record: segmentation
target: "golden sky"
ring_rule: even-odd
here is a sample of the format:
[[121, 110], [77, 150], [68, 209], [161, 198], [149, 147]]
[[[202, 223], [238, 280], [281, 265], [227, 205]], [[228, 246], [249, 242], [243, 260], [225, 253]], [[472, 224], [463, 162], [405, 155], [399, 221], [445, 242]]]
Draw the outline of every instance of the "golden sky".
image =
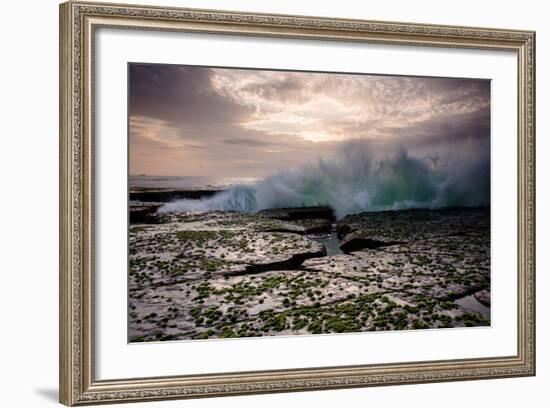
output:
[[216, 68], [172, 65], [131, 64], [129, 68], [129, 110], [130, 174], [177, 176], [211, 176], [262, 177], [277, 171], [296, 167], [331, 154], [339, 144], [351, 140], [365, 140], [402, 146], [412, 154], [423, 155], [452, 151], [480, 140], [488, 142], [490, 135], [490, 80], [431, 78]]

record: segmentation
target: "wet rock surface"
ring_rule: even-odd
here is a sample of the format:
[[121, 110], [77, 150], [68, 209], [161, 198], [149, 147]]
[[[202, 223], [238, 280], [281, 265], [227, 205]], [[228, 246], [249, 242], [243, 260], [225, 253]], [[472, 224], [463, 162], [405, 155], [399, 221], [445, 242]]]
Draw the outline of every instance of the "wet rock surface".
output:
[[154, 224], [160, 222], [160, 217], [157, 213], [158, 208], [163, 204], [159, 203], [151, 202], [153, 203], [137, 202], [130, 202], [129, 211], [129, 220], [130, 224]]
[[138, 224], [130, 226], [129, 287], [129, 341], [174, 340], [391, 330], [490, 325], [489, 315], [459, 303], [466, 296], [490, 301], [490, 215], [487, 209], [455, 209], [437, 211], [401, 211], [357, 214], [340, 220], [336, 226], [343, 247], [355, 237], [384, 243], [376, 247], [358, 245], [346, 253], [328, 256], [324, 246], [309, 235], [312, 225], [330, 228], [330, 220], [325, 217], [293, 219], [285, 216], [275, 218], [272, 213], [247, 215], [233, 212], [214, 212], [199, 214], [164, 214], [160, 224]]

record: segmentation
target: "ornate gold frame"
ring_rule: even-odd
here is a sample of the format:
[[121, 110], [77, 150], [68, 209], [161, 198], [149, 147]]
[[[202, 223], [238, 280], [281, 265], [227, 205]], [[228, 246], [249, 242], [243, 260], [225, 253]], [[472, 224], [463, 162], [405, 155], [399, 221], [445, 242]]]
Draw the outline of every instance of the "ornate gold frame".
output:
[[[535, 375], [535, 32], [525, 31], [309, 17], [240, 13], [235, 12], [76, 2], [60, 4], [60, 401], [66, 405], [182, 398], [415, 383]], [[93, 228], [94, 193], [93, 166], [93, 53], [95, 28], [106, 26], [120, 28], [311, 39], [439, 46], [513, 51], [517, 54], [518, 74], [518, 347], [516, 355], [490, 358], [284, 370], [240, 373], [128, 379], [96, 380], [94, 374], [94, 261]]]

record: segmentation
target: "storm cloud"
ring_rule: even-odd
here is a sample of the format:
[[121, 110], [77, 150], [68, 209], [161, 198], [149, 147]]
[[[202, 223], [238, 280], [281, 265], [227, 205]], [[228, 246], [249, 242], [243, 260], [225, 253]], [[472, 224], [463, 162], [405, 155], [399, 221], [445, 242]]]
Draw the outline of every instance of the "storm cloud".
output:
[[477, 79], [435, 78], [258, 70], [169, 65], [129, 64], [129, 125], [131, 174], [263, 177], [278, 171], [301, 166], [332, 154], [342, 142], [360, 140], [380, 145], [388, 144], [401, 146], [413, 157], [438, 157], [452, 154], [465, 156], [472, 150], [488, 150], [490, 141], [490, 81]]

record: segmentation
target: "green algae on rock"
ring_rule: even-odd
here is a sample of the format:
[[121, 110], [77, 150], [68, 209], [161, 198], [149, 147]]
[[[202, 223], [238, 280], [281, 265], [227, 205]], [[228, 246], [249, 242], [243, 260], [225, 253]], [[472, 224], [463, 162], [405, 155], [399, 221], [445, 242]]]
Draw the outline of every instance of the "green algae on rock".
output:
[[[384, 330], [411, 330], [490, 325], [490, 316], [459, 300], [470, 295], [486, 306], [490, 304], [490, 213], [483, 209], [415, 210], [357, 214], [338, 220], [337, 229], [345, 254], [327, 256], [324, 246], [309, 236], [308, 228], [331, 223], [327, 218], [289, 219], [288, 212], [245, 214], [235, 212], [165, 213], [158, 224], [133, 224], [129, 231], [129, 338], [131, 342], [356, 332]], [[352, 250], [344, 250], [353, 237], [384, 243], [376, 246], [355, 242]]]

